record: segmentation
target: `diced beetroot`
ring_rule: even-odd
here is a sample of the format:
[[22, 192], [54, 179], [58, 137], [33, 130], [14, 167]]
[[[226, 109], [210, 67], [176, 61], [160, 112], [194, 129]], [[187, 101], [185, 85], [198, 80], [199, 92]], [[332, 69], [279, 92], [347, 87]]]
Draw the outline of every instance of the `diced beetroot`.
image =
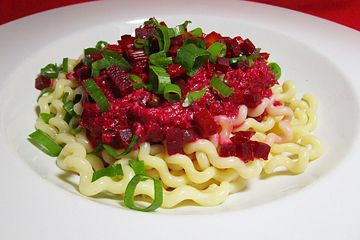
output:
[[261, 95], [258, 93], [244, 93], [244, 99], [245, 105], [251, 108], [253, 108], [257, 106], [257, 105], [261, 103]]
[[66, 79], [70, 80], [74, 80], [75, 79], [73, 75], [75, 73], [72, 71], [70, 72], [69, 72], [65, 75]]
[[186, 130], [182, 130], [183, 134], [183, 139], [184, 143], [187, 143], [192, 142], [198, 139], [199, 136], [198, 135], [194, 130], [190, 129], [184, 129]]
[[249, 56], [254, 53], [255, 49], [255, 47], [253, 43], [247, 38], [248, 39], [245, 39], [243, 43], [240, 45], [241, 47], [242, 52], [247, 56]]
[[155, 34], [156, 32], [156, 31], [155, 27], [149, 26], [145, 26], [141, 28], [136, 28], [135, 30], [135, 34], [136, 38], [146, 39], [150, 36]]
[[218, 57], [215, 64], [215, 69], [224, 73], [225, 73], [230, 70], [231, 70], [229, 58], [223, 57]]
[[279, 101], [277, 100], [273, 102], [273, 105], [276, 106], [282, 106], [282, 103]]
[[228, 143], [224, 143], [219, 146], [218, 152], [221, 157], [237, 156], [236, 145], [232, 142], [226, 142]]
[[126, 51], [124, 50], [133, 48], [135, 38], [130, 35], [123, 35], [122, 37], [121, 35], [121, 40], [118, 40], [118, 43], [122, 50], [122, 51]]
[[167, 72], [170, 76], [170, 78], [174, 78], [183, 76], [186, 72], [185, 68], [182, 65], [178, 64], [173, 63], [175, 64], [170, 64], [166, 69]]
[[212, 135], [218, 132], [219, 127], [218, 125], [215, 121], [213, 117], [210, 112], [206, 109], [202, 109], [194, 114], [194, 120], [196, 124], [199, 128], [204, 137], [207, 137]]
[[136, 50], [132, 49], [127, 49], [126, 51], [125, 49], [125, 54], [130, 60], [134, 62], [146, 60], [146, 61], [148, 60], [148, 56], [145, 54], [144, 50], [140, 49]]
[[268, 114], [265, 110], [260, 116], [254, 117], [255, 120], [259, 122], [262, 122], [263, 120]]
[[234, 38], [234, 39], [239, 45], [243, 43], [244, 40], [241, 38], [243, 37], [237, 36], [235, 37]]
[[171, 132], [169, 131], [166, 132], [166, 141], [167, 151], [169, 155], [175, 154], [178, 153], [184, 153], [183, 150], [183, 145], [184, 143], [183, 138], [183, 134], [181, 129], [177, 128], [173, 128]]
[[261, 158], [267, 161], [269, 153], [271, 148], [268, 144], [260, 142], [255, 141], [251, 141], [253, 151], [255, 159], [256, 158]]
[[268, 59], [270, 55], [269, 53], [263, 52], [264, 53], [260, 53], [260, 57], [265, 60], [269, 60]]
[[119, 54], [122, 54], [122, 50], [120, 46], [115, 44], [109, 44], [103, 49], [113, 51]]
[[241, 143], [237, 143], [236, 146], [236, 148], [237, 156], [243, 160], [245, 162], [249, 161], [254, 159], [254, 154], [252, 149], [252, 145], [249, 140], [248, 142]]
[[40, 75], [35, 79], [35, 88], [39, 90], [41, 90], [45, 88], [47, 88], [51, 86], [51, 79], [47, 77]]
[[220, 39], [222, 36], [218, 33], [214, 31], [212, 31], [212, 32], [206, 35], [204, 39], [204, 40], [206, 44], [206, 48], [207, 48], [212, 44]]
[[100, 53], [95, 53], [87, 55], [85, 56], [92, 62], [94, 62], [103, 58], [102, 54], [99, 52]]
[[83, 83], [83, 82], [91, 77], [91, 69], [86, 65], [82, 62], [79, 62], [74, 68], [74, 73], [73, 75], [75, 78], [79, 83]]
[[127, 73], [118, 66], [119, 65], [114, 64], [113, 65], [107, 68], [106, 71], [108, 75], [114, 83], [116, 86], [121, 95], [124, 96], [128, 94], [132, 91], [132, 85]]
[[165, 140], [165, 135], [160, 126], [156, 124], [151, 124], [150, 126], [149, 124], [146, 134], [146, 140], [150, 142], [157, 143], [161, 142]]
[[237, 40], [233, 39], [232, 38], [230, 45], [231, 43], [231, 49], [233, 53], [234, 57], [240, 56], [241, 52], [242, 52], [241, 49], [240, 45]]
[[237, 143], [243, 143], [249, 141], [250, 139], [255, 133], [254, 131], [240, 131], [235, 133], [234, 132], [234, 136], [230, 138], [232, 142]]

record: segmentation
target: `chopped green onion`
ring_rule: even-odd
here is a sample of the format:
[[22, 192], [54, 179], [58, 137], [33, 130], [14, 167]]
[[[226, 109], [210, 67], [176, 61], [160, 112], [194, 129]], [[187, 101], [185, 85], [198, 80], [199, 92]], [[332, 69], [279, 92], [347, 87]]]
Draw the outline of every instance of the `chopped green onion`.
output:
[[42, 89], [37, 99], [38, 102], [39, 100], [43, 95], [47, 94], [51, 94], [54, 90], [53, 88], [46, 88]]
[[62, 66], [62, 70], [64, 73], [68, 73], [69, 69], [69, 59], [67, 58], [63, 58]]
[[130, 64], [122, 55], [110, 50], [104, 50], [102, 53], [103, 57], [107, 60], [112, 64], [117, 64], [122, 70], [127, 71], [131, 69], [132, 67]]
[[[124, 198], [124, 202], [125, 206], [131, 209], [146, 212], [154, 211], [155, 210], [162, 205], [163, 199], [163, 191], [161, 183], [159, 180], [146, 175], [141, 174], [137, 174], [131, 179], [126, 188]], [[148, 207], [144, 208], [136, 206], [134, 200], [134, 196], [136, 188], [139, 182], [142, 181], [149, 180], [147, 179], [152, 179], [154, 183], [154, 199], [153, 201]]]
[[215, 63], [217, 58], [225, 56], [227, 49], [226, 44], [218, 42], [213, 42], [215, 43], [211, 44], [207, 50], [210, 54], [209, 60], [213, 63]]
[[156, 28], [159, 35], [159, 39], [157, 40], [161, 40], [159, 42], [160, 50], [164, 50], [162, 51], [167, 52], [169, 50], [170, 46], [170, 40], [168, 28], [165, 26], [160, 26]]
[[155, 27], [160, 26], [160, 25], [156, 18], [153, 17], [148, 20], [144, 22], [144, 25], [153, 26]]
[[103, 144], [103, 146], [106, 152], [111, 156], [116, 159], [120, 159], [119, 158], [126, 155], [132, 151], [136, 144], [139, 138], [139, 136], [137, 135], [133, 135], [130, 143], [128, 147], [124, 150], [120, 152], [116, 150], [109, 145]]
[[49, 124], [49, 120], [55, 116], [54, 114], [50, 113], [40, 113], [39, 115], [43, 121], [44, 122], [47, 124]]
[[149, 66], [150, 71], [149, 75], [149, 79], [153, 90], [158, 92], [158, 93], [162, 94], [166, 85], [171, 83], [170, 77], [166, 70], [164, 68], [156, 66]]
[[47, 154], [51, 156], [55, 157], [59, 155], [62, 149], [62, 147], [56, 143], [54, 141], [49, 135], [39, 129], [29, 135], [29, 141], [32, 143], [41, 150]]
[[110, 105], [106, 97], [99, 87], [98, 87], [93, 79], [88, 79], [84, 84], [84, 86], [87, 90], [90, 95], [97, 104], [102, 112], [103, 112], [107, 111], [110, 107]]
[[214, 75], [211, 80], [210, 85], [218, 92], [222, 95], [226, 97], [229, 97], [232, 93], [234, 90], [235, 89], [231, 88], [224, 83], [221, 78], [218, 77]]
[[104, 148], [103, 144], [98, 144], [93, 150], [88, 153], [89, 154], [96, 154], [103, 150], [104, 150]]
[[72, 117], [69, 122], [70, 133], [73, 133], [71, 134], [76, 135], [80, 133], [80, 132], [84, 129], [79, 126], [79, 118], [81, 118], [77, 115], [76, 115]]
[[54, 64], [49, 64], [45, 66], [45, 67], [41, 69], [40, 74], [43, 76], [50, 78], [57, 78], [59, 73], [59, 68]]
[[92, 176], [92, 182], [93, 182], [100, 178], [105, 176], [110, 177], [123, 176], [123, 172], [121, 164], [114, 164], [107, 167], [94, 172]]
[[182, 65], [186, 70], [188, 75], [192, 76], [193, 75], [197, 72], [197, 70], [205, 64], [209, 57], [209, 53], [204, 49], [198, 47], [194, 44], [190, 43], [191, 44], [184, 45], [179, 49], [176, 58], [176, 62]]
[[141, 77], [137, 75], [133, 74], [128, 74], [129, 78], [131, 81], [132, 85], [135, 89], [139, 89], [143, 88], [143, 81]]
[[196, 28], [190, 31], [189, 34], [190, 32], [193, 36], [194, 35], [198, 37], [201, 37], [203, 33], [202, 29], [199, 27], [197, 28]]
[[170, 102], [176, 102], [180, 101], [181, 97], [182, 97], [181, 92], [181, 90], [179, 86], [175, 84], [166, 84], [164, 88], [164, 92], [163, 94], [165, 99], [169, 101]]
[[230, 64], [234, 64], [238, 62], [246, 61], [247, 59], [248, 58], [244, 55], [243, 55], [239, 57], [230, 58]]
[[186, 32], [187, 26], [187, 25], [192, 22], [188, 20], [186, 20], [183, 24], [177, 25], [177, 26], [173, 28], [169, 28], [169, 31], [172, 33], [170, 34], [169, 32], [170, 38], [176, 37], [182, 35]]
[[188, 92], [182, 105], [184, 107], [188, 107], [194, 102], [198, 100], [204, 96], [206, 92], [206, 88], [204, 88], [204, 89], [196, 91], [190, 92]]
[[64, 92], [62, 99], [62, 102], [65, 103], [67, 102], [67, 99], [69, 95], [69, 92]]
[[75, 116], [76, 114], [73, 109], [74, 105], [74, 102], [72, 101], [68, 101], [64, 104], [63, 105], [63, 109], [69, 114], [71, 115], [69, 116]]
[[144, 175], [146, 174], [145, 169], [144, 161], [141, 161], [137, 159], [133, 160], [131, 160], [130, 159], [129, 164], [133, 170], [134, 170], [135, 174], [144, 174]]
[[96, 76], [95, 77], [99, 76], [101, 70], [104, 69], [105, 69], [111, 66], [111, 62], [109, 62], [106, 58], [102, 58], [102, 59], [96, 61], [92, 63], [92, 76]]
[[184, 38], [184, 43], [183, 43], [184, 45], [192, 43], [196, 45], [198, 47], [202, 49], [205, 49], [206, 48], [206, 44], [204, 40], [199, 38], [186, 38], [185, 40]]
[[159, 51], [161, 52], [154, 53], [149, 56], [149, 60], [151, 64], [156, 65], [154, 66], [166, 67], [172, 63], [172, 59], [171, 57], [167, 57], [165, 52], [163, 51]]
[[280, 67], [277, 63], [273, 62], [272, 63], [268, 63], [270, 64], [268, 65], [270, 69], [271, 72], [274, 73], [276, 80], [278, 80], [280, 78], [281, 74], [281, 69]]
[[135, 39], [134, 42], [134, 47], [139, 49], [144, 47], [144, 45], [146, 41], [145, 39], [137, 38], [139, 39]]
[[101, 50], [105, 48], [108, 44], [106, 41], [98, 41], [95, 48]]
[[95, 48], [87, 48], [85, 49], [84, 50], [84, 55], [86, 56], [87, 55], [96, 54], [101, 52], [99, 49]]

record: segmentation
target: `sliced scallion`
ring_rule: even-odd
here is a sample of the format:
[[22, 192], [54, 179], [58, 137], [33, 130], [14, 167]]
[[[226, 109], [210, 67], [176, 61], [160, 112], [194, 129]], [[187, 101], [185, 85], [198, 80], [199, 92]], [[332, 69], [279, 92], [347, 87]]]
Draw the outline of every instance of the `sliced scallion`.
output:
[[206, 88], [204, 88], [204, 89], [196, 91], [190, 92], [188, 92], [182, 105], [184, 107], [188, 107], [194, 102], [198, 100], [204, 96], [206, 92]]
[[107, 60], [112, 64], [117, 64], [122, 70], [127, 71], [131, 69], [132, 67], [130, 64], [122, 55], [110, 50], [104, 50], [102, 53], [103, 57]]
[[[137, 174], [131, 179], [126, 188], [124, 198], [124, 202], [125, 206], [131, 209], [139, 211], [148, 212], [156, 210], [156, 209], [162, 205], [163, 199], [163, 191], [162, 186], [160, 180], [151, 177], [146, 175], [141, 174]], [[154, 184], [154, 197], [153, 201], [148, 207], [144, 208], [135, 205], [134, 198], [135, 191], [138, 184], [142, 181], [148, 180], [149, 179], [153, 180]]]
[[106, 97], [99, 87], [98, 87], [93, 79], [88, 79], [84, 84], [84, 86], [87, 90], [90, 95], [97, 104], [102, 112], [103, 112], [107, 111], [110, 107], [110, 105]]
[[180, 101], [181, 97], [182, 97], [181, 92], [181, 90], [179, 86], [175, 84], [166, 84], [164, 88], [164, 92], [163, 94], [165, 99], [169, 101], [170, 102], [176, 102]]
[[162, 51], [167, 52], [169, 50], [170, 46], [170, 40], [168, 28], [165, 26], [160, 26], [156, 28], [160, 38], [159, 39], [161, 44], [158, 46], [160, 46], [160, 50], [164, 50]]
[[29, 141], [32, 143], [41, 150], [47, 154], [51, 156], [55, 157], [59, 155], [62, 149], [62, 147], [56, 143], [54, 141], [49, 135], [39, 129], [29, 135]]
[[86, 55], [97, 54], [101, 52], [102, 51], [96, 48], [87, 48], [85, 50], [84, 48], [84, 53], [85, 57]]
[[39, 115], [40, 117], [43, 121], [44, 122], [47, 124], [49, 124], [49, 120], [55, 116], [54, 114], [50, 113], [40, 113]]
[[41, 69], [40, 74], [43, 76], [50, 78], [57, 78], [57, 77], [59, 73], [59, 68], [54, 64], [49, 64], [45, 66], [45, 67]]
[[274, 73], [276, 80], [278, 80], [281, 76], [281, 70], [280, 66], [277, 63], [273, 62], [271, 63], [268, 64], [268, 65], [270, 69], [271, 72]]
[[229, 97], [235, 89], [231, 88], [222, 81], [222, 79], [214, 75], [211, 80], [210, 85], [218, 92], [222, 95], [226, 97]]
[[175, 27], [170, 29], [171, 35], [169, 33], [170, 37], [170, 38], [175, 37], [182, 35], [186, 32], [188, 24], [192, 22], [191, 21], [187, 20], [182, 24], [178, 25]]
[[133, 159], [135, 160], [131, 160], [130, 159], [129, 164], [133, 170], [134, 170], [135, 174], [144, 174], [144, 175], [146, 174], [145, 169], [144, 161], [141, 161], [137, 159]]
[[74, 116], [77, 114], [74, 111], [73, 106], [74, 108], [74, 102], [72, 101], [67, 101], [67, 102], [63, 104], [63, 108], [70, 116]]
[[202, 49], [205, 49], [206, 48], [206, 44], [204, 40], [199, 38], [188, 38], [184, 39], [184, 45], [192, 43], [196, 45], [198, 47]]
[[107, 167], [94, 172], [92, 176], [92, 182], [93, 182], [100, 178], [105, 176], [110, 177], [123, 176], [123, 172], [121, 164], [114, 164]]
[[106, 41], [101, 41], [103, 40], [99, 41], [98, 41], [95, 48], [101, 50], [105, 48], [108, 44]]
[[63, 58], [62, 66], [62, 70], [64, 73], [68, 73], [69, 69], [69, 58]]
[[134, 47], [138, 49], [143, 48], [146, 41], [145, 39], [138, 38], [134, 40]]
[[116, 159], [120, 159], [119, 158], [126, 155], [132, 151], [136, 144], [139, 138], [139, 136], [137, 135], [133, 135], [130, 143], [128, 147], [122, 151], [121, 152], [116, 150], [109, 145], [103, 144], [103, 147], [107, 153], [108, 154]]
[[166, 67], [172, 63], [172, 59], [171, 57], [167, 57], [165, 52], [163, 51], [159, 51], [161, 52], [154, 53], [149, 56], [149, 60], [151, 64], [156, 65], [154, 66]]
[[46, 88], [42, 89], [37, 99], [38, 102], [39, 100], [43, 95], [47, 94], [51, 94], [54, 90], [53, 88]]
[[149, 75], [149, 79], [153, 90], [156, 91], [161, 94], [163, 93], [164, 88], [166, 85], [171, 83], [171, 80], [169, 75], [165, 69], [161, 67], [157, 66], [149, 66], [150, 71]]
[[202, 29], [199, 27], [197, 28], [196, 28], [190, 31], [189, 34], [190, 32], [193, 36], [194, 35], [198, 37], [201, 37], [203, 33]]
[[111, 66], [111, 62], [106, 59], [107, 58], [103, 58], [101, 59], [96, 61], [92, 63], [92, 74], [93, 78], [95, 75], [95, 77], [99, 76], [101, 70], [105, 69]]
[[129, 78], [131, 81], [132, 85], [135, 89], [139, 89], [143, 88], [143, 82], [141, 77], [137, 75], [133, 74], [128, 74]]
[[193, 75], [197, 72], [197, 70], [205, 64], [209, 57], [209, 53], [204, 49], [198, 47], [194, 44], [190, 43], [192, 44], [187, 44], [182, 46], [178, 51], [176, 58], [176, 62], [182, 65], [186, 70], [188, 75], [192, 76]]
[[217, 58], [225, 56], [227, 49], [226, 44], [218, 42], [213, 42], [215, 43], [211, 44], [207, 50], [210, 54], [209, 60], [213, 63], [215, 63]]

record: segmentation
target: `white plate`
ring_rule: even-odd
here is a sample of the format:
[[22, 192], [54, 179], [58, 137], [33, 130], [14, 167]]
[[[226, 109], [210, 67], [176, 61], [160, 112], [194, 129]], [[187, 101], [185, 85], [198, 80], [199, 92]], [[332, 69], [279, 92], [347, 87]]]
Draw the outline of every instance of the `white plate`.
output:
[[[2, 76], [0, 83], [0, 149], [2, 154], [0, 172], [0, 239], [105, 239], [109, 238], [154, 239], [215, 239], [232, 237], [247, 239], [360, 239], [360, 230], [358, 226], [360, 219], [360, 182], [357, 176], [360, 165], [359, 131], [360, 65], [360, 35], [357, 31], [311, 16], [279, 8], [247, 2], [231, 1], [179, 1], [172, 3], [157, 1], [112, 2], [95, 2], [58, 9], [31, 16], [0, 26], [0, 63]], [[316, 134], [322, 138], [326, 149], [324, 155], [310, 165], [304, 174], [296, 176], [278, 176], [251, 182], [247, 190], [231, 196], [223, 205], [214, 208], [184, 207], [172, 210], [160, 210], [155, 213], [142, 213], [128, 210], [118, 206], [119, 202], [102, 199], [88, 199], [80, 196], [66, 174], [56, 167], [55, 159], [48, 157], [29, 144], [26, 136], [34, 130], [36, 97], [38, 93], [34, 88], [34, 80], [40, 68], [50, 62], [60, 62], [63, 56], [76, 58], [85, 47], [93, 46], [99, 40], [115, 41], [123, 34], [131, 32], [146, 19], [153, 15], [172, 26], [187, 19], [194, 21], [190, 27], [202, 26], [206, 33], [215, 29], [225, 35], [249, 37], [259, 47], [271, 53], [271, 59], [282, 65], [283, 79], [292, 79], [298, 87], [299, 93], [312, 92], [319, 100], [319, 126]]]

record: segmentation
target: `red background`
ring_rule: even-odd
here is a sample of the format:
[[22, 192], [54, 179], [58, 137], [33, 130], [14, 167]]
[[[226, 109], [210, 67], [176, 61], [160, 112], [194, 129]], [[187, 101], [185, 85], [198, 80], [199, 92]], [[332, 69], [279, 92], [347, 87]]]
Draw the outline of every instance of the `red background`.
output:
[[[342, 24], [360, 31], [360, 0], [253, 0], [251, 1], [274, 5], [283, 7], [311, 14], [317, 16]], [[53, 0], [49, 1], [33, 0], [0, 0], [0, 24], [1, 24], [32, 14], [50, 9], [68, 5], [78, 3], [87, 2], [90, 0]]]

